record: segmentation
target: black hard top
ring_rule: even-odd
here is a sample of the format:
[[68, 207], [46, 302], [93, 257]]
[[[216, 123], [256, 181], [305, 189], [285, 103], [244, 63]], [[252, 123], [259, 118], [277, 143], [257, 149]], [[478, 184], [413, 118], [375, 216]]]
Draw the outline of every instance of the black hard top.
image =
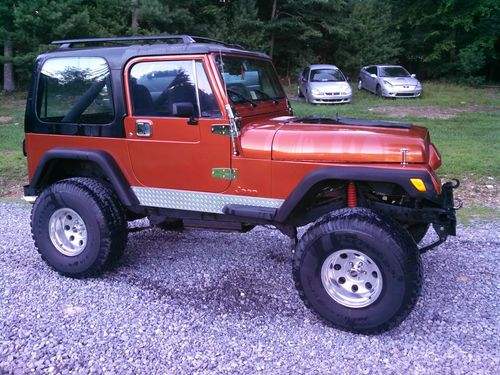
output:
[[[78, 39], [55, 41], [51, 43], [61, 46], [57, 49], [51, 50], [39, 56], [38, 59], [43, 60], [50, 57], [61, 56], [71, 57], [75, 56], [104, 57], [108, 62], [111, 69], [121, 69], [126, 62], [132, 58], [142, 56], [170, 55], [193, 54], [206, 54], [213, 53], [245, 55], [245, 56], [270, 59], [268, 55], [261, 52], [244, 50], [241, 46], [228, 44], [207, 38], [197, 37], [193, 37], [186, 35], [167, 35], [165, 36], [125, 37], [111, 38]], [[157, 43], [165, 40], [170, 42], [170, 43]], [[171, 43], [175, 39], [179, 42]]]

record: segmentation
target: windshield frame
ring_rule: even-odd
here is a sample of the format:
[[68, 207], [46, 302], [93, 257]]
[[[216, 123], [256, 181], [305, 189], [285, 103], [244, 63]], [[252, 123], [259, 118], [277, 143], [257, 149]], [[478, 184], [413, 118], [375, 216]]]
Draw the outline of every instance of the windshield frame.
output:
[[[258, 103], [268, 101], [279, 101], [287, 98], [286, 94], [282, 86], [278, 75], [272, 62], [272, 60], [255, 56], [232, 54], [224, 54], [214, 54], [214, 63], [228, 98], [233, 104], [238, 105], [246, 103]], [[258, 83], [259, 88], [254, 88], [253, 90], [246, 85], [244, 75], [248, 72], [255, 72], [255, 70], [245, 70], [242, 79], [231, 82], [227, 82], [223, 74], [230, 74], [225, 68], [223, 72], [219, 62], [221, 57], [225, 62], [224, 66], [229, 65], [229, 60], [248, 62], [258, 65], [262, 65], [262, 69], [257, 72], [262, 73], [263, 69], [267, 75], [266, 79], [268, 80], [267, 85], [270, 85], [266, 89], [272, 88], [273, 93], [263, 89], [261, 74], [257, 74]], [[231, 95], [229, 91], [238, 91], [237, 95]], [[235, 100], [238, 96], [242, 100]], [[244, 64], [240, 63], [240, 66], [244, 67]], [[234, 88], [239, 88], [241, 92]], [[234, 77], [239, 77], [233, 74]], [[254, 75], [253, 80], [256, 80]]]
[[[379, 67], [379, 77], [390, 78], [397, 78], [402, 77], [407, 78], [411, 76], [410, 74], [404, 67], [400, 66], [382, 66], [384, 67]], [[406, 73], [406, 75], [388, 75], [383, 73], [387, 70], [386, 69], [402, 70], [402, 71]]]

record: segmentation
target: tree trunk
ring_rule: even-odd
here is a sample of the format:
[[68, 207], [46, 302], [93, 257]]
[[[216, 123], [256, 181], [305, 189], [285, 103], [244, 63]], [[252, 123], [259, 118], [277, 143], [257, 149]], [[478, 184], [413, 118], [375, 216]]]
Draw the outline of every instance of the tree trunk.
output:
[[131, 28], [134, 34], [135, 33], [136, 33], [139, 27], [139, 18], [138, 14], [139, 6], [139, 0], [131, 0], [131, 13], [132, 11], [131, 18]]
[[4, 83], [3, 88], [4, 92], [9, 93], [15, 90], [14, 74], [13, 69], [13, 63], [10, 61], [13, 56], [13, 51], [12, 42], [9, 35], [7, 35], [4, 40], [4, 58], [7, 60], [4, 64]]
[[[275, 40], [275, 32], [273, 28], [271, 35], [271, 39], [270, 44], [269, 54], [272, 59], [273, 56]], [[271, 17], [271, 25], [273, 22], [276, 17], [277, 4], [277, 0], [273, 0], [272, 12]]]

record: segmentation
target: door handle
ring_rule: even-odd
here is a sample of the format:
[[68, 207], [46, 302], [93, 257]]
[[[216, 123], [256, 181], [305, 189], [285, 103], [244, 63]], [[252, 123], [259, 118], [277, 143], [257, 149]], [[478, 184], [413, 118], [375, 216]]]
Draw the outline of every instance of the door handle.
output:
[[136, 135], [139, 137], [151, 137], [152, 133], [152, 122], [148, 120], [137, 120], [136, 123]]

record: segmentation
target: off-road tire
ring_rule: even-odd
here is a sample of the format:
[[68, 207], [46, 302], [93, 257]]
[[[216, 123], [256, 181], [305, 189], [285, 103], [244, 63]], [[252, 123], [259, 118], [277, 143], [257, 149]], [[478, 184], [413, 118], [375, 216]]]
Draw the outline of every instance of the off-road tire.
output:
[[[96, 180], [87, 178], [71, 178], [56, 183], [46, 188], [38, 197], [33, 207], [31, 217], [31, 225], [35, 246], [45, 262], [56, 271], [63, 275], [75, 278], [91, 277], [98, 275], [111, 260], [122, 254], [127, 240], [126, 224], [123, 212], [113, 196], [111, 188]], [[49, 226], [49, 222], [58, 210], [68, 208], [80, 216], [84, 223], [86, 230], [87, 242], [80, 254], [68, 256], [57, 249], [52, 241]]]
[[128, 242], [128, 225], [125, 211], [117, 195], [109, 183], [105, 181], [88, 178], [79, 177], [70, 179], [71, 183], [79, 184], [81, 187], [89, 189], [94, 192], [100, 192], [104, 189], [105, 194], [99, 193], [98, 198], [105, 200], [104, 204], [110, 208], [112, 214], [112, 218], [110, 224], [112, 232], [111, 234], [113, 239], [112, 243], [112, 247], [105, 266], [112, 266], [123, 256]]
[[[320, 219], [309, 228], [298, 243], [293, 262], [293, 277], [300, 297], [309, 308], [333, 327], [350, 332], [366, 334], [377, 334], [388, 330], [400, 324], [410, 312], [418, 299], [422, 282], [422, 270], [418, 251], [414, 242], [406, 230], [398, 224], [379, 216], [370, 210], [361, 208], [339, 210]], [[336, 252], [347, 249], [358, 251], [372, 259], [380, 270], [383, 282], [380, 293], [376, 299], [365, 307], [348, 307], [334, 300], [325, 289], [321, 276], [321, 270], [327, 258]]]

